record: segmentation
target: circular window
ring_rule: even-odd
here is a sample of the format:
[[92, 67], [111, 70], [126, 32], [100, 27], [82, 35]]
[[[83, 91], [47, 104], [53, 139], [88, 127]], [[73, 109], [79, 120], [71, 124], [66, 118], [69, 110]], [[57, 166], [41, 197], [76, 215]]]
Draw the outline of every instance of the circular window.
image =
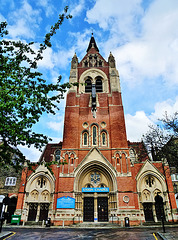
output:
[[88, 127], [88, 123], [86, 122], [84, 122], [83, 125], [84, 128], [87, 128]]
[[126, 203], [130, 202], [129, 201], [129, 197], [125, 195], [123, 198], [123, 201]]
[[101, 127], [104, 128], [106, 127], [106, 123], [104, 122], [105, 121], [101, 122]]

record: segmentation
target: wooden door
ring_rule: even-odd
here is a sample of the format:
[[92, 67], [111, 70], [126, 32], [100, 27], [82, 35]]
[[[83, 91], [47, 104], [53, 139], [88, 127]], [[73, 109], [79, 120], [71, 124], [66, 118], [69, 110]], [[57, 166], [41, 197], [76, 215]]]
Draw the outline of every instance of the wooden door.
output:
[[150, 203], [143, 203], [145, 217], [145, 221], [154, 221], [153, 215], [153, 211], [152, 206], [154, 204]]
[[29, 203], [29, 210], [28, 217], [28, 221], [35, 221], [36, 219], [38, 204], [36, 203]]
[[47, 220], [48, 216], [49, 204], [47, 203], [41, 203], [40, 206], [40, 212], [39, 221]]
[[89, 222], [94, 222], [94, 198], [92, 197], [85, 197], [84, 200], [84, 212], [83, 210], [84, 214], [84, 221]]
[[106, 197], [98, 197], [98, 221], [101, 222], [107, 222], [108, 220], [108, 198]]

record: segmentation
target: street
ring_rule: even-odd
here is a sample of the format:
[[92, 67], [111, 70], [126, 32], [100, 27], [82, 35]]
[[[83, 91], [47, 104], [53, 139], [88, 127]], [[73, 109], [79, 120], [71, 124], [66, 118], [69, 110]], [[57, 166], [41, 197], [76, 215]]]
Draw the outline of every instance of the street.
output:
[[[154, 236], [153, 235], [154, 232], [162, 232], [161, 228], [139, 228], [117, 229], [72, 229], [64, 228], [66, 229], [48, 228], [50, 229], [44, 228], [37, 229], [27, 228], [8, 228], [8, 232], [9, 231], [16, 233], [7, 239], [12, 240], [20, 240], [24, 239], [33, 240], [53, 240], [57, 239], [66, 240], [71, 239], [69, 240], [76, 239], [89, 239], [93, 240], [93, 239], [97, 240], [102, 239], [102, 240], [109, 239], [116, 240], [114, 239], [131, 240], [155, 240]], [[172, 232], [177, 232], [178, 228], [174, 229], [176, 228], [170, 230], [172, 234]]]

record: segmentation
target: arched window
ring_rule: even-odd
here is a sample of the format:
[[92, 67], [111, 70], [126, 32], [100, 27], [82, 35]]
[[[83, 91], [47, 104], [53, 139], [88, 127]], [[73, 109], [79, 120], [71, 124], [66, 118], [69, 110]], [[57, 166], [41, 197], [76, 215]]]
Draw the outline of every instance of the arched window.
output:
[[103, 61], [99, 60], [99, 67], [102, 67], [102, 62]]
[[93, 132], [92, 130], [93, 134], [93, 140], [92, 138], [93, 142], [92, 140], [93, 145], [97, 145], [97, 127], [95, 126], [93, 126]]
[[102, 132], [101, 135], [101, 145], [106, 146], [107, 144], [107, 137], [106, 132]]
[[71, 165], [75, 164], [74, 163], [74, 158], [71, 158]]
[[85, 67], [88, 67], [88, 61], [84, 61], [86, 62], [84, 63]]
[[103, 90], [102, 86], [102, 82], [101, 77], [98, 77], [96, 80], [96, 92], [102, 92]]
[[84, 146], [88, 146], [88, 132], [84, 132], [83, 135], [83, 144]]
[[60, 161], [61, 151], [59, 149], [55, 151], [55, 161]]
[[92, 86], [91, 79], [87, 79], [85, 82], [85, 92], [88, 93], [92, 92]]
[[134, 150], [132, 149], [129, 150], [129, 151], [131, 163], [134, 164], [136, 160], [136, 155]]

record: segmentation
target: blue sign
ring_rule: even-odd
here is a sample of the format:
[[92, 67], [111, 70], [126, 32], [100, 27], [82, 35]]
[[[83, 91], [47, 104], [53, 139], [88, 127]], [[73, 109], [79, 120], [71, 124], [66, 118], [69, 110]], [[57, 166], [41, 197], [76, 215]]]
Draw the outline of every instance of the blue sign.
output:
[[71, 209], [75, 208], [75, 199], [70, 197], [64, 197], [66, 196], [62, 197], [57, 199], [57, 208], [73, 208]]
[[82, 192], [109, 192], [109, 188], [107, 187], [103, 187], [105, 188], [82, 188]]

